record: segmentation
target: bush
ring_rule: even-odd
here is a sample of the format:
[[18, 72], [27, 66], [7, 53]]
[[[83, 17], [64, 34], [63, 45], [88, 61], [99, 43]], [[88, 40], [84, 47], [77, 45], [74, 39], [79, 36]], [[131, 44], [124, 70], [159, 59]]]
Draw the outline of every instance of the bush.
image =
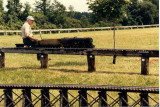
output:
[[0, 26], [0, 30], [2, 30], [6, 29], [5, 26], [1, 25]]
[[66, 28], [81, 28], [82, 26], [81, 25], [81, 21], [73, 18], [66, 18], [66, 22], [65, 20], [63, 27]]
[[54, 24], [50, 23], [44, 23], [44, 25], [41, 25], [40, 28], [43, 29], [56, 29], [58, 27]]

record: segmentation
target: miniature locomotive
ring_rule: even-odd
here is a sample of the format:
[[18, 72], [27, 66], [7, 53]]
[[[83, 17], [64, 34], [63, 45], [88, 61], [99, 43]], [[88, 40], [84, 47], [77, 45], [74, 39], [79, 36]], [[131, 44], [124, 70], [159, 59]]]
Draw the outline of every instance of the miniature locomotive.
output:
[[73, 38], [69, 38], [53, 39], [43, 39], [38, 41], [38, 45], [22, 44], [15, 44], [17, 48], [18, 47], [26, 47], [24, 46], [28, 47], [32, 47], [45, 48], [92, 48], [96, 47], [92, 44], [93, 40], [92, 38], [79, 38], [75, 37]]

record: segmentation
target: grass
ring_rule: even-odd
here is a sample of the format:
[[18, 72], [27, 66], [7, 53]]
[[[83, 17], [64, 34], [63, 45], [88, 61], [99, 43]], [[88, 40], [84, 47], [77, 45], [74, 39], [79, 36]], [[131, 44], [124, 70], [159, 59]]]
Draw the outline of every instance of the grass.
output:
[[[24, 54], [6, 53], [5, 61], [6, 67], [0, 70], [1, 79], [0, 77], [0, 83], [43, 83], [66, 84], [87, 84], [110, 85], [120, 85], [143, 86], [159, 86], [159, 58], [150, 58], [149, 69], [150, 75], [145, 76], [140, 74], [141, 70], [141, 58], [137, 57], [117, 57], [116, 63], [114, 66], [112, 63], [113, 58], [110, 56], [96, 56], [96, 72], [90, 73], [87, 70], [87, 57], [78, 55], [74, 56], [70, 55], [48, 55], [52, 59], [49, 63], [49, 69], [40, 69], [40, 62], [36, 58], [36, 54]], [[116, 30], [116, 48], [119, 49], [158, 49], [159, 45], [158, 28], [148, 28], [144, 29], [120, 30]], [[113, 48], [113, 31], [97, 31], [95, 32], [87, 32], [71, 33], [51, 34], [53, 35], [47, 34], [43, 34], [42, 37], [45, 38], [50, 38], [77, 37], [89, 37], [93, 38], [93, 44], [98, 48]], [[15, 43], [22, 43], [22, 40], [20, 36], [12, 35], [14, 36], [0, 36], [0, 47], [15, 47]], [[36, 38], [40, 39], [39, 35], [35, 35]]]
[[[137, 86], [148, 86], [159, 87], [159, 58], [150, 58], [149, 63], [149, 75], [143, 76], [145, 75], [140, 75], [141, 69], [141, 57], [117, 57], [115, 66], [112, 64], [113, 58], [112, 56], [96, 56], [96, 72], [91, 73], [86, 70], [88, 69], [87, 62], [87, 56], [71, 55], [48, 55], [52, 59], [49, 63], [49, 69], [40, 69], [40, 62], [36, 58], [36, 54], [25, 54], [5, 53], [5, 62], [6, 66], [7, 67], [0, 69], [0, 84], [13, 83], [21, 83], [32, 84], [36, 83], [41, 84], [41, 83], [54, 84], [85, 84], [108, 85], [114, 85]], [[119, 30], [116, 31], [116, 48], [119, 49], [159, 49], [159, 28], [147, 28], [145, 29]], [[93, 43], [96, 48], [108, 48], [113, 49], [113, 31], [96, 31], [94, 32], [86, 32], [72, 33], [50, 34], [43, 34], [42, 37], [46, 39], [47, 38], [51, 38], [51, 39], [55, 38], [72, 37], [89, 37], [93, 38]], [[22, 43], [22, 40], [20, 36], [12, 35], [14, 36], [0, 36], [0, 47], [15, 47], [15, 43]], [[35, 35], [36, 38], [40, 39], [40, 35]], [[156, 100], [159, 97], [154, 96]]]

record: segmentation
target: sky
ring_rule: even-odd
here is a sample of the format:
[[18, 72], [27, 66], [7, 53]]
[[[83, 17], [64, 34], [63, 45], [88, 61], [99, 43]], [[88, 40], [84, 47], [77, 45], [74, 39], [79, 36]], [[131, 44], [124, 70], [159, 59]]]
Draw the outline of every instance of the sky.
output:
[[[74, 8], [74, 11], [84, 12], [88, 12], [88, 5], [86, 3], [88, 2], [85, 0], [58, 0], [56, 1], [61, 2], [68, 10], [68, 8], [71, 4]], [[40, 1], [38, 0], [20, 0], [20, 2], [24, 4], [24, 3], [28, 1], [31, 5], [31, 6], [35, 6], [33, 5], [35, 2], [36, 1]], [[3, 0], [4, 2], [4, 8], [6, 6], [7, 2], [7, 0]], [[52, 2], [55, 0], [50, 0]]]

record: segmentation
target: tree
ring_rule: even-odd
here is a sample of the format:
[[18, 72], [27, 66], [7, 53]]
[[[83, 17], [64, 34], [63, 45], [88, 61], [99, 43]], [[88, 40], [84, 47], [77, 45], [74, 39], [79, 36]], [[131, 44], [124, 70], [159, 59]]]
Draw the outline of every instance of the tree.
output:
[[30, 14], [31, 6], [29, 3], [30, 2], [26, 2], [24, 5], [24, 11], [23, 11], [21, 20], [24, 21], [26, 20], [27, 16], [31, 15]]
[[[114, 28], [114, 35], [113, 33], [114, 37], [113, 35], [114, 41], [114, 50], [115, 48], [115, 24], [121, 20], [122, 20], [123, 16], [125, 16], [126, 15], [125, 10], [125, 9], [128, 5], [130, 1], [128, 0], [93, 0], [95, 1], [91, 0], [88, 0], [89, 8], [89, 9], [93, 11], [93, 15], [97, 17], [94, 17], [99, 20], [107, 21], [111, 22]], [[115, 60], [112, 62], [115, 63]]]
[[145, 0], [143, 1], [148, 1], [156, 5], [158, 10], [159, 8], [159, 0]]
[[35, 7], [36, 12], [32, 15], [34, 16], [36, 20], [35, 20], [38, 27], [40, 28], [44, 28], [47, 24], [49, 21], [49, 20], [48, 16], [52, 14], [50, 14], [51, 9], [50, 0], [39, 0], [41, 1], [37, 1], [36, 0]]
[[11, 28], [12, 22], [13, 19], [17, 20], [17, 16], [15, 12], [14, 5], [14, 4], [13, 0], [8, 0], [8, 2], [7, 6], [6, 6], [8, 10], [6, 16], [6, 21], [9, 27], [10, 26]]
[[3, 0], [0, 0], [0, 12], [3, 12], [4, 10], [3, 4]]
[[3, 13], [1, 11], [0, 14], [0, 25], [4, 25]]
[[86, 16], [83, 15], [80, 20], [82, 24], [82, 26], [83, 28], [88, 27], [89, 27], [89, 22]]
[[81, 27], [81, 23], [80, 20], [75, 19], [73, 18], [67, 17], [63, 25], [64, 28], [80, 28]]
[[[41, 1], [36, 1], [35, 6], [35, 11], [33, 15], [34, 17], [35, 15], [35, 19], [39, 19], [36, 22], [38, 26], [42, 27], [43, 25], [43, 27], [47, 25], [48, 24], [54, 24], [60, 27], [61, 28], [65, 21], [67, 16], [65, 15], [67, 15], [65, 10], [66, 10], [65, 6], [56, 0], [54, 0], [54, 1], [51, 5], [50, 0], [39, 0]], [[53, 27], [55, 28], [55, 26], [46, 26], [50, 28]]]
[[72, 18], [74, 18], [75, 15], [74, 8], [71, 4], [69, 7], [69, 11], [68, 16]]
[[127, 15], [128, 17], [123, 19], [123, 20], [122, 24], [125, 25], [135, 25], [150, 24], [155, 24], [159, 23], [158, 21], [159, 17], [158, 10], [156, 6], [157, 5], [155, 5], [149, 1], [142, 1], [140, 2], [136, 0], [131, 0], [131, 4], [128, 7], [127, 11]]
[[57, 25], [57, 27], [62, 28], [64, 23], [66, 20], [67, 15], [66, 11], [66, 7], [62, 4], [56, 0], [54, 0], [54, 1], [51, 5], [50, 10], [48, 16], [50, 22]]
[[1, 26], [4, 25], [4, 21], [3, 17], [4, 13], [3, 0], [0, 0], [0, 24]]
[[22, 23], [20, 19], [21, 18], [21, 14], [22, 4], [18, 1], [20, 0], [8, 0], [8, 2], [7, 6], [6, 6], [8, 10], [6, 15], [6, 19], [5, 19], [8, 25], [11, 29], [16, 29], [14, 28], [19, 29], [21, 28], [21, 23]]
[[34, 16], [36, 24], [38, 27], [39, 28], [43, 29], [42, 27], [46, 22], [47, 24], [48, 20], [47, 16], [43, 15], [45, 14], [37, 13], [33, 13], [32, 16]]
[[141, 2], [139, 5], [140, 9], [139, 14], [141, 15], [143, 24], [147, 25], [148, 24], [154, 24], [155, 22], [154, 21], [156, 20], [154, 19], [158, 17], [158, 11], [156, 5], [155, 5], [150, 2], [144, 1], [145, 2]]
[[14, 2], [14, 9], [18, 16], [19, 18], [21, 15], [22, 3], [21, 5], [20, 0], [13, 0]]
[[138, 25], [138, 22], [141, 22], [142, 17], [140, 16], [139, 15], [138, 11], [140, 10], [139, 5], [139, 1], [137, 0], [131, 0], [131, 2], [129, 6], [128, 6], [126, 10], [127, 16], [128, 17], [123, 17], [123, 21], [121, 22], [123, 26], [124, 25]]
[[14, 7], [14, 3], [13, 0], [8, 0], [8, 4], [6, 5], [7, 9], [8, 9], [7, 14], [9, 14], [13, 15], [15, 11]]
[[42, 11], [44, 15], [47, 15], [48, 11], [50, 11], [50, 0], [39, 0], [41, 1], [36, 1], [35, 6], [37, 10]]

